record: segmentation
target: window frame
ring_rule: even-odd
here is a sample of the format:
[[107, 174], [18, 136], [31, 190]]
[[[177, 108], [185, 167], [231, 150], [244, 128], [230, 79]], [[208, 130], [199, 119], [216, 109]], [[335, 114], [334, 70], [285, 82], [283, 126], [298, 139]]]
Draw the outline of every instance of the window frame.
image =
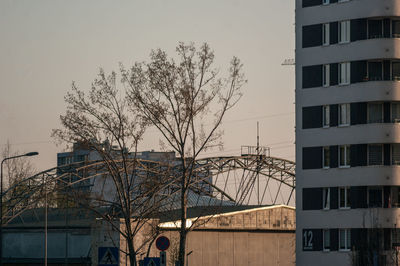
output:
[[[338, 105], [338, 119], [339, 117], [338, 125], [339, 127], [350, 126], [351, 122], [350, 109], [350, 104], [348, 103], [343, 103]], [[342, 108], [344, 105], [346, 112], [345, 119], [345, 123], [342, 123]]]
[[[339, 44], [343, 44], [350, 43], [350, 30], [351, 32], [350, 25], [350, 20], [345, 20], [341, 21], [338, 21], [338, 42]], [[342, 30], [342, 25], [346, 25], [343, 28], [344, 28], [346, 32], [345, 33], [345, 40], [342, 40]]]
[[[339, 168], [350, 168], [351, 163], [350, 160], [350, 145], [340, 145], [339, 147], [338, 158]], [[341, 162], [341, 150], [342, 146], [344, 149], [344, 160], [343, 160], [345, 164], [342, 165]]]
[[[351, 76], [351, 67], [350, 62], [341, 62], [339, 63], [338, 64], [338, 85], [344, 86], [342, 85], [348, 85], [350, 84]], [[345, 68], [344, 74], [345, 72], [345, 79], [346, 80], [342, 81], [342, 70], [343, 66], [347, 66]]]
[[[330, 167], [330, 147], [328, 146], [324, 146], [322, 149], [322, 163], [323, 169], [329, 169]], [[326, 153], [325, 155], [326, 150], [329, 156], [328, 159], [329, 157], [328, 163], [329, 164], [325, 165]]]
[[[351, 203], [349, 197], [350, 197], [349, 192], [350, 194], [350, 187], [339, 187], [338, 190], [338, 209], [344, 210], [352, 208], [351, 207]], [[341, 205], [341, 199], [342, 189], [344, 192], [344, 206]]]
[[322, 76], [322, 83], [323, 87], [329, 87], [330, 85], [330, 66], [329, 64], [325, 64], [323, 65]]
[[[328, 252], [330, 251], [331, 247], [330, 230], [328, 229], [323, 229], [323, 251]], [[327, 247], [326, 248], [326, 244], [325, 242], [328, 237], [329, 242], [329, 246]]]
[[322, 114], [323, 112], [322, 122], [323, 128], [329, 128], [330, 126], [330, 105], [323, 105], [322, 107], [323, 111]]
[[[330, 23], [323, 23], [322, 26], [322, 46], [326, 46], [330, 45]], [[328, 4], [329, 4], [329, 0], [328, 0]]]
[[332, 209], [330, 207], [331, 203], [330, 205], [330, 187], [325, 187], [327, 188], [323, 188], [323, 192], [322, 194], [323, 198], [322, 200], [323, 206], [323, 210], [328, 210]]
[[[340, 228], [338, 231], [339, 237], [339, 251], [351, 251], [351, 230], [349, 229]], [[344, 232], [344, 242], [345, 246], [346, 247], [342, 248], [341, 243], [342, 238], [341, 233]]]

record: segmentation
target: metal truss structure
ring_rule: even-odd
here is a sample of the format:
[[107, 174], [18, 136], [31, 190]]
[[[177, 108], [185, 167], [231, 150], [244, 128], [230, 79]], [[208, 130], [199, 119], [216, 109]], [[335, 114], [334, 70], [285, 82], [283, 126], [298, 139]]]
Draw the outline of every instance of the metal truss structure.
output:
[[[190, 207], [213, 205], [270, 205], [281, 204], [294, 205], [293, 195], [295, 190], [295, 163], [287, 160], [269, 156], [264, 153], [259, 154], [243, 154], [242, 156], [214, 157], [199, 159], [194, 163], [193, 176], [189, 181], [190, 192], [188, 195]], [[109, 206], [113, 199], [108, 174], [107, 162], [101, 161], [79, 163], [48, 169], [9, 187], [3, 194], [3, 204], [6, 209], [3, 215], [3, 224], [8, 224], [26, 210], [40, 208], [45, 206], [56, 207], [63, 204], [59, 197], [65, 197], [67, 191], [78, 191], [83, 195], [92, 195], [92, 199], [96, 199], [96, 203], [99, 207], [103, 204]], [[137, 195], [135, 204], [142, 202], [146, 196], [146, 191], [157, 183], [158, 194], [166, 199], [165, 210], [177, 208], [180, 193], [179, 172], [179, 165], [175, 161], [171, 163], [155, 161], [129, 159], [125, 162], [117, 161], [114, 168], [118, 172], [123, 166], [144, 182], [136, 182], [133, 190]], [[101, 197], [103, 195], [109, 195], [109, 198]]]

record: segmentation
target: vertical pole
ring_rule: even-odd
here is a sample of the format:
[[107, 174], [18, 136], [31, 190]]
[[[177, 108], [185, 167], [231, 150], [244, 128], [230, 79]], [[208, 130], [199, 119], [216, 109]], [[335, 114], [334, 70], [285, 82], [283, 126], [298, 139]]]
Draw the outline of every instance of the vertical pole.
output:
[[47, 261], [48, 253], [47, 255], [48, 250], [47, 249], [48, 245], [47, 241], [48, 239], [47, 232], [48, 234], [47, 228], [48, 230], [48, 221], [47, 204], [47, 181], [45, 176], [44, 175], [44, 180], [45, 198], [45, 266], [47, 266]]
[[0, 266], [3, 266], [3, 258], [2, 253], [3, 247], [2, 243], [3, 233], [2, 231], [3, 227], [3, 164], [5, 160], [4, 158], [1, 163], [1, 167], [0, 172], [1, 170], [0, 177]]
[[260, 190], [259, 175], [258, 171], [259, 171], [260, 160], [259, 156], [260, 156], [259, 137], [259, 123], [257, 120], [257, 161], [258, 159], [257, 168], [257, 200], [258, 205], [261, 205], [260, 198]]

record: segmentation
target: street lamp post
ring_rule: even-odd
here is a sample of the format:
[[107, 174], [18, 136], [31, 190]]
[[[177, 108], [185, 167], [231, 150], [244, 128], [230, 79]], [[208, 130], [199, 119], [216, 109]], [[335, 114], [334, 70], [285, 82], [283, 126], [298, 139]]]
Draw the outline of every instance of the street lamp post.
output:
[[3, 238], [3, 231], [2, 233], [3, 225], [3, 163], [7, 160], [13, 159], [21, 157], [31, 156], [35, 156], [39, 154], [38, 152], [30, 152], [25, 154], [13, 156], [5, 158], [1, 161], [0, 178], [0, 266], [3, 266], [3, 244], [2, 246]]

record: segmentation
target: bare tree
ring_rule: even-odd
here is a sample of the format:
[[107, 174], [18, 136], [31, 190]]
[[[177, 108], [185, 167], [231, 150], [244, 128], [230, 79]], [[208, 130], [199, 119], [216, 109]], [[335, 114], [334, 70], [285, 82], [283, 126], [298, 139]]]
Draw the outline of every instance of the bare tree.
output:
[[214, 53], [206, 43], [197, 49], [193, 44], [186, 45], [181, 42], [176, 49], [178, 61], [168, 57], [165, 51], [159, 50], [152, 51], [149, 63], [136, 63], [129, 69], [121, 68], [124, 83], [126, 84], [131, 105], [139, 110], [145, 119], [161, 133], [165, 141], [180, 157], [180, 170], [179, 185], [181, 193], [180, 198], [181, 213], [180, 218], [179, 260], [180, 265], [184, 265], [186, 238], [188, 233], [192, 227], [186, 228], [189, 189], [193, 182], [195, 162], [202, 152], [210, 148], [222, 146], [221, 138], [222, 132], [219, 128], [225, 114], [237, 103], [241, 96], [241, 88], [246, 82], [242, 69], [242, 64], [238, 58], [233, 57], [227, 76], [221, 79], [219, 71], [213, 66], [214, 60]]
[[87, 174], [91, 179], [96, 173], [97, 178], [101, 178], [112, 187], [113, 193], [105, 193], [101, 191], [97, 193], [88, 193], [73, 187], [69, 189], [69, 194], [80, 207], [87, 208], [94, 212], [110, 224], [127, 242], [130, 265], [137, 265], [136, 257], [141, 247], [135, 246], [135, 236], [148, 221], [148, 217], [160, 206], [161, 198], [157, 195], [162, 189], [163, 178], [160, 173], [149, 177], [143, 169], [138, 167], [138, 161], [136, 157], [138, 144], [144, 134], [146, 127], [145, 121], [130, 108], [128, 113], [128, 99], [117, 87], [116, 76], [114, 72], [107, 76], [101, 69], [98, 77], [93, 83], [91, 89], [87, 95], [74, 84], [71, 91], [65, 97], [67, 108], [66, 114], [60, 116], [62, 128], [53, 130], [52, 135], [58, 140], [69, 144], [80, 143], [98, 154], [100, 160], [93, 164], [93, 168], [89, 169]]

